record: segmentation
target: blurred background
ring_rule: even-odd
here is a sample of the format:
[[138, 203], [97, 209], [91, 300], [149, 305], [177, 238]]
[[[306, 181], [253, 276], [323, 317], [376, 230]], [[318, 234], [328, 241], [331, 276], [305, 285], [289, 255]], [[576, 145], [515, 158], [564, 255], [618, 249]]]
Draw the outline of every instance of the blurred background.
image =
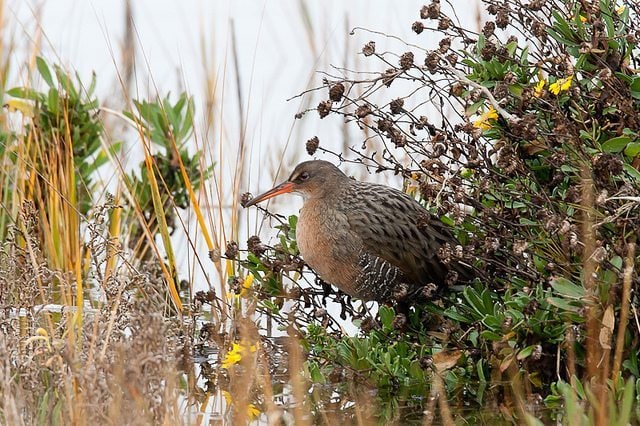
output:
[[[200, 205], [207, 217], [220, 252], [231, 239], [243, 243], [249, 235], [259, 234], [270, 244], [275, 233], [256, 208], [244, 212], [238, 205], [241, 194], [248, 191], [257, 194], [286, 178], [296, 163], [310, 158], [305, 149], [305, 141], [317, 135], [323, 148], [349, 157], [349, 146], [360, 146], [369, 136], [334, 113], [320, 122], [315, 110], [297, 119], [296, 114], [314, 109], [326, 96], [322, 88], [323, 77], [385, 70], [384, 64], [367, 62], [361, 51], [364, 44], [375, 39], [377, 52], [401, 52], [408, 44], [424, 50], [435, 47], [428, 34], [416, 34], [409, 24], [419, 18], [420, 2], [356, 1], [200, 1], [140, 0], [136, 1], [11, 0], [4, 6], [4, 36], [12, 38], [0, 44], [10, 51], [6, 87], [38, 85], [38, 74], [34, 71], [36, 55], [79, 75], [81, 81], [89, 82], [93, 73], [97, 75], [96, 96], [101, 102], [100, 114], [110, 143], [124, 141], [119, 160], [126, 171], [135, 168], [145, 157], [136, 127], [127, 125], [118, 112], [131, 105], [133, 99], [154, 101], [171, 93], [175, 99], [183, 91], [194, 97], [194, 132], [187, 144], [191, 153], [202, 152], [203, 167], [214, 165], [213, 178], [203, 187]], [[205, 257], [207, 250], [198, 234], [198, 227], [190, 211], [181, 212], [187, 230], [173, 234], [175, 247], [181, 247], [186, 234], [194, 249], [177, 251], [177, 264], [185, 266], [197, 263], [193, 256]], [[474, 2], [447, 3], [467, 29], [477, 27], [480, 9]], [[190, 268], [189, 279], [196, 290], [219, 285], [223, 277], [204, 277], [207, 268]], [[384, 180], [391, 185], [402, 186], [401, 179], [390, 174], [371, 175], [363, 167], [351, 169], [347, 163], [340, 167], [362, 180]], [[296, 214], [302, 201], [294, 196], [275, 199], [270, 209], [282, 215]], [[101, 170], [104, 188], [115, 193], [120, 179], [108, 165]], [[314, 157], [337, 162], [337, 156], [318, 153]]]

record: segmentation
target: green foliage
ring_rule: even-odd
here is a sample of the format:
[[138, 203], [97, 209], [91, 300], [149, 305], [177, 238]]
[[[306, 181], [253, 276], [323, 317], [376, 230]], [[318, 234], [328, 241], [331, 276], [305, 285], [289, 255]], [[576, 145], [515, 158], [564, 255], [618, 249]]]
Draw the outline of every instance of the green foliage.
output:
[[[180, 165], [184, 168], [189, 181], [194, 191], [198, 189], [203, 181], [211, 175], [213, 166], [202, 168], [201, 152], [190, 153], [187, 144], [193, 131], [193, 117], [194, 109], [193, 100], [183, 92], [174, 105], [170, 100], [169, 96], [161, 100], [153, 102], [143, 101], [134, 101], [135, 112], [125, 110], [124, 114], [136, 123], [140, 128], [141, 135], [148, 140], [161, 151], [153, 155], [155, 172], [162, 182], [160, 189], [165, 203], [170, 199], [175, 206], [181, 208], [187, 208], [190, 202], [188, 189]], [[133, 172], [129, 177], [130, 187], [134, 189], [134, 195], [141, 210], [149, 217], [153, 211], [151, 192], [148, 182], [148, 170], [143, 161], [139, 168], [139, 177]]]
[[[423, 358], [454, 350], [462, 353], [457, 363], [446, 370], [444, 381], [449, 395], [473, 395], [479, 405], [487, 402], [486, 384], [520, 377], [528, 397], [539, 393], [554, 410], [564, 404], [568, 418], [594, 419], [594, 412], [581, 410], [583, 405], [602, 403], [602, 396], [590, 397], [600, 379], [572, 380], [570, 385], [557, 379], [594, 374], [593, 359], [611, 363], [621, 361], [622, 370], [609, 390], [611, 397], [611, 420], [624, 423], [632, 416], [633, 385], [639, 375], [637, 326], [614, 333], [626, 314], [622, 299], [636, 304], [640, 258], [633, 248], [638, 236], [640, 184], [640, 82], [636, 71], [639, 53], [636, 29], [640, 23], [636, 4], [603, 0], [593, 3], [538, 0], [529, 4], [485, 2], [492, 21], [486, 23], [479, 36], [459, 27], [441, 2], [434, 1], [421, 9], [421, 19], [437, 21], [429, 34], [441, 34], [439, 49], [427, 52], [423, 66], [416, 59], [425, 52], [408, 43], [408, 52], [378, 53], [371, 42], [362, 49], [365, 56], [380, 59], [386, 70], [372, 79], [335, 76], [326, 80], [327, 89], [340, 86], [365, 95], [341, 103], [330, 97], [331, 111], [367, 130], [366, 141], [376, 138], [385, 148], [372, 157], [367, 143], [351, 151], [362, 163], [375, 164], [378, 172], [389, 170], [417, 180], [420, 194], [458, 237], [480, 272], [475, 284], [461, 289], [445, 289], [438, 300], [408, 310], [404, 319], [385, 306], [380, 307], [374, 326], [358, 312], [355, 320], [366, 326], [358, 337], [348, 337], [326, 327], [327, 321], [299, 324], [309, 345], [308, 370], [312, 381], [326, 382], [339, 369], [348, 369], [369, 386], [378, 389], [382, 405], [390, 394], [380, 390], [407, 386], [406, 395], [429, 391], [432, 375]], [[392, 102], [381, 107], [374, 91], [384, 92]], [[425, 90], [438, 113], [422, 108]], [[625, 290], [623, 276], [628, 263], [633, 268]], [[419, 21], [412, 27], [419, 35], [427, 24]], [[460, 117], [451, 118], [451, 110], [464, 111]], [[412, 159], [409, 167], [397, 158]], [[400, 65], [388, 68], [399, 57]]]
[[[101, 139], [103, 127], [97, 113], [98, 102], [94, 95], [96, 79], [94, 74], [89, 85], [85, 86], [77, 74], [73, 80], [67, 72], [57, 65], [53, 65], [53, 71], [43, 58], [37, 56], [36, 63], [38, 72], [48, 87], [42, 91], [26, 87], [19, 87], [7, 90], [6, 94], [14, 98], [33, 103], [33, 122], [27, 126], [26, 132], [39, 142], [41, 151], [38, 155], [37, 171], [47, 177], [47, 169], [51, 167], [50, 161], [55, 161], [56, 153], [70, 150], [73, 158], [77, 185], [78, 208], [82, 214], [86, 214], [91, 206], [93, 193], [96, 187], [94, 176], [98, 168], [108, 161], [108, 154], [104, 151]], [[113, 144], [110, 149], [114, 152], [119, 149], [119, 144]]]

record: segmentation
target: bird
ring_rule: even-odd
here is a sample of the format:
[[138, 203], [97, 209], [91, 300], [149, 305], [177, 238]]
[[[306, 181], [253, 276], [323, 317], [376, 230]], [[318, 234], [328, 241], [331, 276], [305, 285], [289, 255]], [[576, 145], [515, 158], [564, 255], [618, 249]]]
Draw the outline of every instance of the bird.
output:
[[302, 258], [324, 281], [333, 285], [345, 293], [360, 300], [387, 303], [413, 300], [416, 296], [432, 297], [434, 292], [461, 280], [470, 280], [473, 275], [471, 266], [456, 258], [443, 259], [441, 251], [452, 250], [459, 244], [448, 226], [432, 215], [416, 200], [403, 192], [389, 186], [357, 180], [348, 176], [332, 163], [324, 160], [312, 160], [299, 163], [286, 181], [246, 202], [245, 208], [286, 193], [295, 193], [304, 197], [296, 228], [296, 240]]

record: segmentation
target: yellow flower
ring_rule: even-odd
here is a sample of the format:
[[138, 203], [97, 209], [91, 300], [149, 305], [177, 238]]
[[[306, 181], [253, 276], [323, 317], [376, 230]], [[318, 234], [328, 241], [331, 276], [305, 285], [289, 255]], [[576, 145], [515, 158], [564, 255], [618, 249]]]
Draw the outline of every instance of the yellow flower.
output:
[[249, 273], [243, 282], [242, 288], [241, 291], [239, 295], [240, 297], [244, 297], [249, 293], [249, 289], [251, 288], [252, 283], [254, 279], [254, 275], [251, 273]]
[[492, 123], [489, 122], [496, 120], [498, 117], [497, 111], [491, 106], [488, 111], [484, 113], [473, 123], [474, 127], [484, 130], [488, 130], [492, 127]]
[[418, 191], [419, 187], [419, 183], [420, 175], [417, 173], [412, 173], [411, 177], [408, 180], [406, 191], [407, 194], [413, 197], [415, 197]]
[[227, 352], [221, 364], [221, 368], [227, 369], [241, 361], [243, 357], [249, 353], [254, 353], [257, 349], [257, 344], [251, 344], [245, 341], [240, 342], [242, 343], [233, 343], [232, 349]]
[[228, 276], [230, 276], [234, 275], [234, 265], [232, 260], [227, 259], [226, 264], [226, 271]]
[[24, 116], [33, 117], [34, 115], [34, 106], [32, 102], [27, 101], [20, 99], [9, 99], [4, 106], [11, 112], [20, 111]]
[[549, 85], [549, 91], [555, 95], [557, 95], [560, 93], [569, 89], [572, 83], [572, 81], [573, 75], [568, 76], [570, 77], [559, 79], [555, 82]]
[[234, 294], [234, 292], [227, 292], [227, 300], [235, 300], [237, 303], [240, 298], [245, 297], [249, 294], [249, 291], [254, 280], [254, 275], [250, 272], [243, 281], [239, 294]]
[[615, 10], [618, 15], [622, 15], [624, 12], [626, 8], [625, 4], [620, 6], [615, 9]]
[[249, 404], [247, 407], [247, 415], [250, 421], [252, 421], [258, 418], [261, 413], [259, 409], [253, 404]]
[[542, 79], [540, 79], [536, 85], [534, 91], [534, 97], [541, 97], [543, 94], [544, 88], [546, 84], [546, 80]]
[[221, 363], [222, 368], [227, 369], [232, 366], [240, 362], [242, 358], [242, 349], [241, 344], [233, 343], [232, 349], [226, 353], [225, 357]]
[[[258, 418], [261, 413], [261, 411], [253, 404], [251, 403], [247, 405], [247, 416], [250, 422]], [[233, 404], [233, 400], [230, 393], [226, 390], [222, 390], [221, 392], [227, 404], [229, 405]]]

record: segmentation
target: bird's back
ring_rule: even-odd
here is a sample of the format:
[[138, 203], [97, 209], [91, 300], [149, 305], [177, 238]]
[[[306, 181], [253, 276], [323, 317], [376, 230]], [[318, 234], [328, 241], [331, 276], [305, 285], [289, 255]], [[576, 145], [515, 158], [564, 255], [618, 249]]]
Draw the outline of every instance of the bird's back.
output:
[[[458, 244], [448, 228], [439, 220], [435, 218], [415, 200], [406, 194], [387, 186], [352, 180], [350, 184], [343, 187], [343, 194], [336, 196], [335, 202], [339, 210], [346, 213], [350, 238], [360, 242], [362, 248], [361, 259], [364, 268], [363, 285], [384, 287], [377, 290], [383, 295], [377, 298], [389, 298], [399, 285], [409, 285], [408, 291], [433, 283], [440, 287], [444, 285], [451, 269], [466, 269], [455, 263], [446, 266], [440, 259], [438, 252], [443, 245], [448, 244], [452, 247]], [[382, 269], [375, 272], [374, 268]]]

